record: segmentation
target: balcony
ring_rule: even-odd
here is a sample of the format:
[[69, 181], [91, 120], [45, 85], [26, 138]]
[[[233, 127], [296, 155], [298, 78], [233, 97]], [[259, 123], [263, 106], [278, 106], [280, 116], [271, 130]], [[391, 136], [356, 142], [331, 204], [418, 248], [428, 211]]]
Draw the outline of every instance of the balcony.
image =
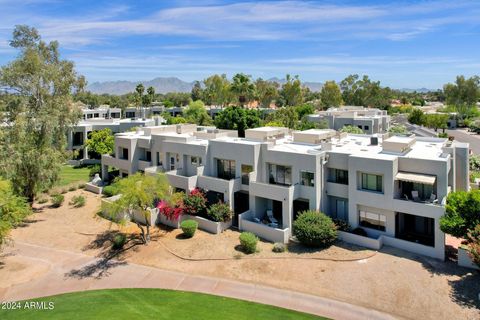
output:
[[229, 194], [233, 191], [239, 191], [241, 184], [241, 178], [236, 178], [228, 180], [210, 176], [200, 175], [198, 177], [198, 187], [206, 190], [210, 190], [222, 193], [229, 193]]
[[138, 163], [138, 170], [145, 171], [145, 169], [151, 167], [151, 161], [143, 160], [139, 160]]
[[283, 201], [293, 199], [294, 190], [294, 186], [288, 186], [272, 184], [268, 184], [254, 181], [251, 181], [249, 188], [250, 194], [260, 197], [279, 201]]
[[124, 170], [130, 172], [131, 167], [131, 163], [128, 160], [116, 158], [109, 155], [102, 155], [101, 162], [102, 160], [102, 165], [105, 165], [113, 167]]
[[176, 188], [182, 189], [186, 191], [190, 191], [194, 189], [195, 188], [197, 184], [198, 177], [197, 175], [189, 176], [185, 176], [183, 170], [184, 169], [175, 169], [177, 170], [172, 170], [165, 173], [171, 185], [172, 186]]
[[239, 222], [239, 230], [251, 232], [264, 239], [273, 242], [288, 243], [290, 232], [289, 228], [282, 229], [270, 226], [261, 222], [256, 222], [254, 218], [253, 212], [247, 211], [238, 216]]
[[424, 202], [417, 202], [412, 200], [408, 200], [404, 198], [405, 199], [393, 199], [393, 210], [397, 212], [403, 212], [425, 217], [432, 217], [434, 218], [442, 216], [445, 212], [445, 199], [444, 197], [440, 203]]
[[327, 182], [326, 185], [326, 193], [331, 196], [341, 197], [342, 198], [348, 198], [348, 186], [347, 184], [343, 184], [332, 182]]

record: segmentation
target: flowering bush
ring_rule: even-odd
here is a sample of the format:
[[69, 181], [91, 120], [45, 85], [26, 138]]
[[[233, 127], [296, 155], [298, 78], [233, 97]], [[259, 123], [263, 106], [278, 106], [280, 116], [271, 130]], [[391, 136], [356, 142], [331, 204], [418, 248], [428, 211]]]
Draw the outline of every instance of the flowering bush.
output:
[[177, 221], [183, 213], [183, 209], [181, 205], [179, 206], [178, 204], [173, 206], [168, 203], [167, 201], [163, 200], [162, 200], [157, 204], [157, 208], [159, 209], [160, 214], [164, 215], [168, 220], [173, 221]]
[[207, 218], [210, 220], [217, 222], [226, 222], [231, 220], [233, 216], [233, 212], [232, 211], [227, 203], [219, 202], [218, 203], [211, 205], [209, 209], [208, 207], [207, 214]]
[[468, 245], [469, 249], [469, 255], [472, 259], [475, 264], [480, 267], [480, 224], [479, 224], [472, 230], [468, 233], [468, 238], [467, 236], [469, 243]]
[[194, 188], [190, 193], [191, 194], [186, 194], [183, 198], [183, 206], [184, 214], [195, 216], [195, 215], [204, 216], [206, 212], [206, 207], [207, 201], [204, 191], [198, 188]]

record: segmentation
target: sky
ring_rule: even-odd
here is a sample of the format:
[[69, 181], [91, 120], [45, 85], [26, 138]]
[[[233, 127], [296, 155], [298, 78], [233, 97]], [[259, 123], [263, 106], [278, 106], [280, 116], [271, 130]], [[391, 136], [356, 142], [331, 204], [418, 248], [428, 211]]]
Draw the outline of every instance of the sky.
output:
[[112, 1], [0, 0], [0, 66], [14, 59], [17, 54], [8, 44], [14, 25], [25, 24], [36, 27], [45, 41], [58, 40], [64, 58], [74, 61], [78, 72], [86, 76], [88, 82], [118, 80], [142, 81], [159, 77], [174, 76], [186, 81], [201, 80], [214, 73], [226, 73], [229, 77], [239, 72], [266, 79], [273, 77], [283, 78], [286, 74], [299, 75], [303, 81], [323, 82], [327, 80], [339, 81], [351, 74], [365, 74], [387, 86], [395, 88], [441, 88], [445, 83], [454, 81], [457, 75], [471, 76], [480, 73], [480, 1], [457, 0], [430, 1], [202, 1]]

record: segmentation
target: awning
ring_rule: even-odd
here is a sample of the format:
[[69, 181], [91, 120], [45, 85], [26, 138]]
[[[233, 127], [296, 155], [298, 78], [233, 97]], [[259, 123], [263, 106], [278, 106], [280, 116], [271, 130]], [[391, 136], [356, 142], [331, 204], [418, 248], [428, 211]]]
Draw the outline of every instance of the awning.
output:
[[421, 174], [416, 173], [398, 172], [396, 176], [396, 180], [419, 183], [424, 184], [430, 185], [434, 185], [437, 176]]

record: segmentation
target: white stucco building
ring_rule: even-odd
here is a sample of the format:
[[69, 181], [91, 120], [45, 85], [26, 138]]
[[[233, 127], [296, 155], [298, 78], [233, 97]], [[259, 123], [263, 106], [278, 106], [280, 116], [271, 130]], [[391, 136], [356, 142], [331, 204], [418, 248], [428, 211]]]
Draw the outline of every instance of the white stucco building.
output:
[[345, 126], [353, 126], [362, 129], [364, 133], [369, 134], [383, 133], [387, 132], [389, 128], [390, 118], [386, 110], [382, 110], [374, 108], [366, 108], [359, 106], [344, 106], [337, 108], [330, 108], [325, 111], [321, 111], [315, 114], [306, 116], [308, 120], [314, 122], [327, 122], [329, 129], [340, 130]]
[[369, 238], [343, 233], [343, 240], [372, 247], [380, 247], [384, 244], [440, 259], [444, 258], [445, 238], [439, 227], [439, 218], [445, 213], [445, 198], [450, 191], [468, 189], [468, 145], [437, 138], [402, 137], [383, 135], [348, 135], [329, 130], [290, 131], [285, 128], [264, 127], [246, 130], [245, 138], [238, 138], [235, 131], [201, 128], [194, 125], [173, 125], [140, 128], [135, 132], [120, 133], [115, 136], [115, 156], [102, 155], [102, 176], [107, 179], [108, 167], [117, 168], [123, 176], [140, 171], [150, 174], [165, 172], [172, 186], [187, 192], [196, 187], [205, 189], [210, 202], [220, 200], [228, 202], [235, 213], [233, 225], [242, 230], [250, 231], [270, 241], [287, 242], [292, 234], [292, 224], [300, 212], [307, 209], [323, 211], [333, 218], [346, 221], [354, 228], [360, 227], [367, 232]]

